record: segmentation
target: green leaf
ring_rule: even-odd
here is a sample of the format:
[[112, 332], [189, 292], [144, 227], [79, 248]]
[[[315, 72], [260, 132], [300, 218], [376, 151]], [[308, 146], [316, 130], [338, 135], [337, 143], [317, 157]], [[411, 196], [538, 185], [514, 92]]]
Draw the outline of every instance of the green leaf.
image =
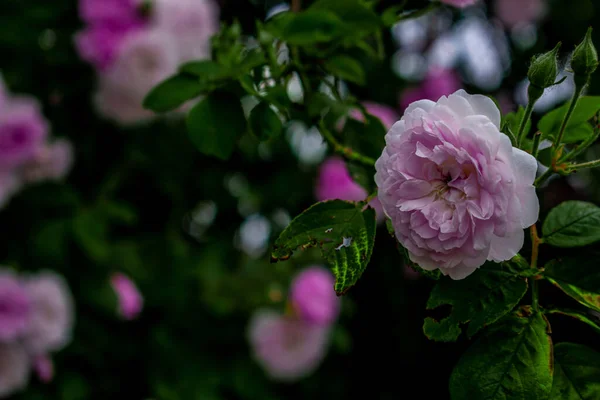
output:
[[329, 11], [333, 13], [348, 25], [352, 26], [354, 34], [359, 33], [362, 35], [377, 31], [382, 25], [382, 21], [375, 12], [362, 1], [358, 0], [318, 0], [310, 6], [309, 10]]
[[508, 313], [516, 306], [527, 290], [527, 283], [525, 278], [517, 276], [505, 263], [500, 264], [489, 262], [483, 266], [465, 279], [456, 281], [446, 278], [439, 281], [431, 292], [427, 305], [427, 309], [434, 309], [443, 305], [453, 305], [449, 316], [439, 321], [430, 318], [426, 318], [423, 328], [425, 335], [430, 339], [438, 341], [455, 341], [461, 333], [460, 324], [469, 323], [467, 333], [471, 337], [484, 327], [492, 324]]
[[[565, 143], [571, 143], [580, 141], [586, 138], [582, 136], [582, 131], [577, 132], [579, 126], [588, 122], [600, 109], [600, 96], [582, 96], [579, 100], [570, 118], [565, 131]], [[538, 128], [543, 134], [543, 138], [554, 139], [558, 133], [564, 117], [570, 104], [567, 103], [562, 106], [546, 114], [538, 123]], [[569, 140], [567, 142], [567, 133]]]
[[290, 45], [308, 46], [320, 43], [329, 42], [341, 36], [346, 32], [346, 28], [342, 20], [333, 13], [324, 11], [312, 10], [314, 11], [305, 11], [301, 13], [294, 14], [293, 18], [288, 18], [287, 22], [283, 27], [280, 37]]
[[333, 75], [345, 80], [361, 85], [365, 85], [365, 73], [361, 64], [351, 57], [344, 55], [338, 55], [327, 59], [324, 65], [325, 69]]
[[72, 221], [72, 230], [74, 238], [76, 242], [86, 254], [89, 257], [96, 262], [101, 263], [106, 260], [110, 253], [110, 245], [108, 241], [108, 225], [103, 213], [96, 209], [92, 209], [81, 211]]
[[249, 123], [252, 131], [260, 140], [266, 140], [278, 137], [281, 133], [283, 128], [282, 123], [276, 112], [272, 109], [268, 103], [262, 102], [255, 106], [252, 110], [249, 117]]
[[544, 309], [544, 314], [557, 314], [567, 316], [578, 320], [579, 321], [588, 325], [598, 333], [600, 333], [600, 324], [599, 326], [600, 321], [592, 319], [590, 315], [579, 312], [575, 310], [554, 308], [552, 309]]
[[515, 399], [532, 400], [547, 400], [552, 387], [552, 343], [547, 322], [539, 312], [529, 316], [527, 311], [506, 317], [476, 341], [461, 357], [450, 378], [450, 393], [453, 400], [471, 400], [476, 399], [499, 400]]
[[583, 256], [581, 257], [569, 257], [558, 260], [553, 260], [546, 264], [543, 276], [570, 296], [585, 306], [600, 312], [600, 268], [598, 268], [598, 260], [597, 256]]
[[143, 108], [158, 112], [166, 112], [177, 108], [187, 101], [201, 95], [205, 87], [198, 79], [192, 76], [180, 74], [171, 77], [161, 83], [150, 91], [143, 101]]
[[343, 294], [356, 283], [366, 268], [372, 253], [375, 237], [376, 224], [375, 211], [371, 208], [362, 211], [362, 205], [340, 200], [332, 200], [315, 204], [294, 219], [275, 242], [272, 252], [272, 261], [287, 260], [297, 248], [303, 249], [314, 246], [320, 246], [322, 254], [330, 266], [336, 278], [335, 290], [338, 295]]
[[379, 119], [371, 115], [367, 115], [366, 122], [360, 121], [353, 118], [348, 118], [344, 124], [343, 131], [343, 141], [346, 146], [356, 149], [360, 149], [360, 153], [377, 160], [381, 155], [381, 151], [385, 146], [385, 136], [387, 131]]
[[443, 275], [439, 269], [433, 270], [434, 271], [425, 270], [410, 260], [410, 258], [407, 249], [400, 244], [396, 238], [394, 229], [392, 223], [390, 219], [386, 219], [386, 225], [388, 232], [392, 237], [395, 240], [396, 246], [399, 252], [403, 259], [404, 264], [420, 274], [430, 279], [439, 280]]
[[238, 98], [230, 94], [221, 92], [214, 92], [205, 98], [192, 108], [188, 115], [187, 120], [188, 133], [191, 140], [198, 150], [203, 153], [208, 155], [212, 155], [224, 160], [228, 159], [234, 150], [236, 138], [246, 130], [246, 121], [242, 107]]
[[600, 208], [591, 203], [580, 201], [565, 201], [550, 211], [544, 222], [542, 229], [543, 237], [544, 242], [557, 247], [577, 247], [589, 245], [600, 240]]
[[190, 75], [194, 75], [202, 81], [207, 82], [230, 78], [229, 71], [225, 68], [216, 62], [211, 60], [203, 60], [188, 62], [179, 67], [180, 72]]
[[586, 122], [581, 124], [573, 126], [569, 125], [566, 129], [561, 142], [570, 144], [573, 143], [581, 142], [593, 135], [594, 131], [593, 126]]
[[549, 400], [577, 400], [600, 399], [600, 353], [586, 346], [572, 343], [559, 343], [554, 348], [554, 376], [552, 390]]

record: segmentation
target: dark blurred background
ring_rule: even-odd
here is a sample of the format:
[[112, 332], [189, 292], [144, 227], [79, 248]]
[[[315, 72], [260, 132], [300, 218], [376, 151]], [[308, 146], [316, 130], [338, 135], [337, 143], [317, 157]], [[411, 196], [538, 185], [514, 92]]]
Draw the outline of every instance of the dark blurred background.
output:
[[[362, 395], [377, 399], [415, 398], [448, 399], [448, 380], [453, 367], [470, 342], [462, 336], [457, 343], [434, 343], [422, 334], [425, 304], [433, 282], [425, 278], [408, 278], [394, 244], [384, 227], [379, 229], [372, 262], [357, 285], [344, 297], [342, 314], [327, 358], [314, 374], [294, 384], [271, 382], [250, 356], [245, 327], [252, 311], [264, 305], [281, 308], [292, 273], [302, 267], [321, 263], [317, 253], [308, 251], [282, 263], [270, 264], [265, 242], [248, 251], [241, 226], [258, 218], [269, 227], [263, 240], [274, 240], [290, 218], [315, 202], [313, 190], [318, 164], [299, 161], [294, 144], [283, 139], [261, 149], [252, 138], [243, 138], [229, 162], [199, 155], [189, 144], [182, 121], [170, 119], [126, 129], [98, 116], [90, 100], [97, 81], [91, 67], [79, 59], [73, 45], [73, 34], [82, 28], [75, 0], [3, 0], [0, 4], [0, 71], [12, 92], [32, 94], [40, 100], [55, 136], [68, 138], [75, 145], [75, 164], [66, 184], [49, 183], [32, 186], [21, 192], [0, 213], [0, 264], [16, 266], [23, 271], [52, 268], [66, 277], [76, 300], [77, 316], [73, 343], [55, 357], [56, 376], [49, 385], [32, 380], [28, 389], [14, 399], [264, 399], [339, 399]], [[545, 11], [526, 22], [511, 27], [498, 18], [496, 0], [461, 11], [445, 8], [386, 32], [384, 39], [389, 58], [381, 65], [371, 64], [367, 87], [349, 87], [358, 98], [386, 104], [401, 112], [401, 99], [406, 90], [420, 86], [430, 62], [452, 70], [468, 92], [493, 95], [507, 112], [524, 103], [524, 82], [530, 58], [562, 41], [561, 56], [563, 60], [582, 38], [588, 26], [594, 26], [594, 42], [600, 43], [600, 2], [589, 0], [540, 0]], [[113, 316], [114, 301], [107, 289], [107, 273], [122, 269], [136, 281], [145, 298], [145, 309], [136, 321], [124, 322]], [[599, 200], [599, 176], [590, 174], [571, 179], [555, 179], [541, 193], [542, 218], [549, 208], [567, 199]], [[240, 20], [246, 31], [252, 33], [255, 18], [263, 19], [273, 2], [220, 0], [222, 21]], [[600, 351], [596, 335], [589, 327], [559, 316], [552, 318], [553, 340], [582, 343]], [[97, 212], [98, 197], [108, 194], [135, 215], [135, 223], [116, 223]], [[548, 284], [541, 285], [541, 303], [579, 307]], [[544, 106], [533, 117], [566, 101], [569, 96], [557, 88], [548, 92]], [[600, 95], [600, 77], [597, 73], [587, 92]], [[541, 262], [553, 256], [550, 248], [543, 247]], [[422, 8], [427, 2], [409, 1], [407, 7]], [[378, 8], [383, 9], [399, 1], [379, 1]]]

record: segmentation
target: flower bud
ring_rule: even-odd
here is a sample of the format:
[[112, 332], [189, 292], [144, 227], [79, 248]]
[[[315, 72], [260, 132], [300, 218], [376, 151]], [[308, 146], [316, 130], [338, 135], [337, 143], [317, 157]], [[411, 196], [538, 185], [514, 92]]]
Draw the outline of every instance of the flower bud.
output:
[[597, 51], [591, 39], [592, 28], [590, 27], [587, 32], [585, 37], [581, 43], [574, 50], [571, 61], [571, 67], [576, 76], [579, 75], [586, 77], [586, 78], [595, 71], [599, 64]]
[[552, 86], [555, 82], [558, 70], [557, 59], [557, 54], [561, 45], [560, 41], [553, 50], [536, 57], [534, 57], [528, 71], [528, 78], [531, 84], [536, 87], [542, 89]]

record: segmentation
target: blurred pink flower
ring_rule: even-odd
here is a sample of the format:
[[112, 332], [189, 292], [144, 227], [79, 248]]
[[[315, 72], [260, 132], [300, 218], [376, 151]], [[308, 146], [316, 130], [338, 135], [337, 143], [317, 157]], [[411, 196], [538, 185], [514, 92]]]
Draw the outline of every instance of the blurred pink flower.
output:
[[335, 322], [338, 316], [340, 307], [340, 300], [337, 296], [334, 290], [335, 279], [332, 273], [327, 269], [320, 267], [310, 267], [303, 270], [295, 276], [290, 289], [289, 300], [297, 314], [298, 318], [308, 323], [320, 325], [329, 325]]
[[[363, 104], [368, 113], [378, 118], [386, 129], [390, 129], [393, 124], [400, 119], [398, 113], [392, 108], [388, 106], [377, 103], [365, 101], [361, 104]], [[351, 118], [355, 119], [359, 121], [364, 121], [363, 115], [358, 109], [353, 109], [350, 114]]]
[[[336, 157], [330, 157], [321, 164], [319, 171], [315, 188], [315, 197], [320, 201], [336, 199], [351, 201], [363, 201], [368, 195], [366, 190], [356, 183], [352, 178], [343, 159]], [[375, 198], [368, 204], [376, 210], [378, 222], [382, 222], [385, 218], [379, 199]]]
[[96, 24], [117, 23], [123, 25], [130, 25], [136, 22], [141, 22], [142, 19], [139, 7], [144, 0], [79, 0], [79, 14], [81, 19], [88, 24]]
[[477, 0], [441, 0], [442, 3], [445, 3], [452, 6], [460, 8], [464, 8], [475, 4], [479, 1]]
[[427, 75], [418, 87], [408, 89], [403, 92], [400, 99], [401, 107], [403, 110], [407, 108], [409, 104], [415, 101], [424, 99], [436, 101], [442, 96], [452, 94], [461, 87], [461, 83], [456, 73], [451, 70], [446, 69], [434, 68]]
[[114, 273], [111, 278], [111, 284], [117, 296], [118, 304], [118, 312], [124, 319], [131, 320], [137, 317], [142, 310], [143, 306], [143, 297], [134, 283], [122, 273]]
[[179, 59], [176, 45], [172, 36], [158, 30], [142, 30], [126, 38], [118, 58], [112, 67], [100, 76], [100, 87], [95, 99], [96, 106], [103, 115], [120, 123], [127, 124], [138, 122], [152, 118], [154, 114], [141, 106], [145, 96], [154, 86], [174, 73], [178, 69]]
[[25, 279], [24, 284], [32, 301], [32, 314], [30, 323], [23, 337], [23, 343], [30, 354], [44, 354], [48, 352], [60, 350], [70, 342], [74, 320], [74, 309], [72, 296], [66, 283], [63, 278], [52, 271], [42, 272]]
[[546, 10], [546, 0], [496, 0], [494, 3], [494, 10], [496, 15], [509, 30], [519, 25], [524, 25], [535, 22], [543, 16]]
[[17, 343], [0, 343], [0, 398], [5, 398], [18, 391], [24, 389], [27, 385], [29, 380], [30, 366], [30, 359], [25, 349]]
[[219, 31], [219, 9], [214, 0], [155, 0], [153, 7], [153, 23], [156, 28], [172, 34], [175, 39], [178, 52], [180, 56], [180, 62], [206, 58], [210, 58], [211, 43], [209, 38]]
[[12, 196], [21, 188], [22, 184], [19, 178], [14, 171], [6, 170], [0, 170], [0, 208], [4, 207], [9, 201]]
[[54, 365], [52, 359], [46, 354], [34, 357], [33, 362], [33, 368], [41, 382], [46, 383], [51, 382], [54, 376]]
[[16, 276], [7, 270], [0, 270], [0, 342], [7, 342], [14, 341], [21, 334], [25, 331], [30, 320], [31, 302], [27, 292]]
[[15, 96], [6, 100], [4, 105], [0, 111], [0, 169], [9, 169], [17, 167], [30, 160], [44, 143], [49, 131], [48, 125], [41, 112], [40, 105], [34, 98]]
[[33, 159], [24, 165], [21, 171], [21, 175], [24, 181], [31, 182], [35, 182], [48, 179], [61, 179], [65, 177], [70, 170], [73, 163], [73, 148], [70, 142], [65, 139], [59, 139], [51, 143], [47, 144], [37, 152]]
[[300, 320], [280, 315], [270, 310], [257, 310], [251, 318], [248, 329], [248, 337], [254, 357], [272, 379], [283, 381], [291, 381], [298, 380], [307, 376], [316, 370], [324, 358], [329, 344], [329, 328], [312, 324], [308, 324]]

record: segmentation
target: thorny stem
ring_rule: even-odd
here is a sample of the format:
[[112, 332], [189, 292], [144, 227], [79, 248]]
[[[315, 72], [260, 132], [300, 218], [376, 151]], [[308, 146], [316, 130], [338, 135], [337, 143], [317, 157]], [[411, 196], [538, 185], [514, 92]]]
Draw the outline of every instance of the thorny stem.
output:
[[558, 146], [560, 146], [566, 127], [574, 109], [580, 96], [583, 89], [586, 85], [576, 85], [576, 88], [574, 92], [568, 109], [563, 120], [560, 128], [559, 133], [553, 145], [553, 154], [554, 154], [553, 158], [556, 162], [559, 156], [556, 150]]
[[578, 169], [591, 168], [595, 167], [600, 166], [600, 160], [593, 160], [595, 161], [591, 161], [583, 163], [570, 165], [568, 168], [568, 172], [572, 172]]
[[375, 160], [371, 158], [354, 151], [350, 148], [345, 146], [338, 142], [334, 136], [325, 126], [322, 121], [319, 125], [320, 131], [322, 135], [333, 148], [334, 151], [339, 154], [350, 160], [356, 161], [368, 166], [374, 166]]
[[[537, 230], [537, 225], [535, 224], [530, 227], [530, 232], [532, 244], [531, 265], [530, 263], [532, 269], [537, 269], [537, 265], [539, 250], [539, 246], [542, 242], [542, 239], [539, 238]], [[530, 277], [529, 280], [532, 290], [532, 305], [533, 309], [537, 311], [539, 308], [539, 298], [538, 283], [536, 277]]]
[[521, 147], [524, 137], [524, 131], [528, 121], [530, 120], [533, 109], [535, 102], [530, 99], [528, 102], [526, 109], [517, 134], [517, 144], [519, 148]]

